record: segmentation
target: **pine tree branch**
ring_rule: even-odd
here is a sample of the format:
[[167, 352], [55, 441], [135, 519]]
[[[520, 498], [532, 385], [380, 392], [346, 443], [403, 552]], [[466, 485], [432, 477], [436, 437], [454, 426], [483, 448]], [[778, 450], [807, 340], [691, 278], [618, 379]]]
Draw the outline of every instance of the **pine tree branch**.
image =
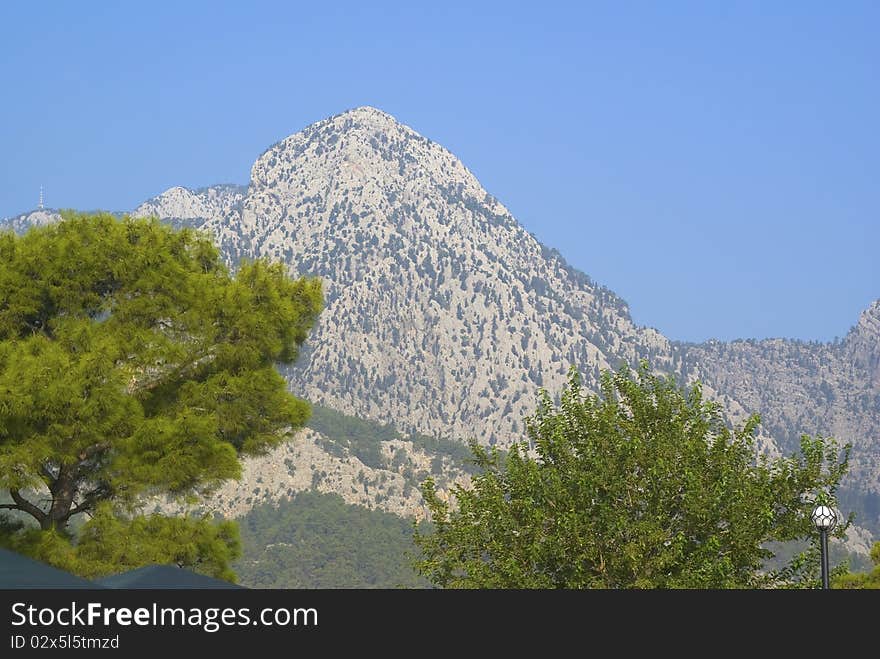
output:
[[13, 501], [18, 505], [17, 509], [29, 514], [37, 520], [42, 525], [47, 518], [47, 514], [41, 509], [22, 497], [18, 489], [10, 489], [9, 491]]
[[78, 504], [70, 509], [63, 518], [64, 522], [74, 515], [82, 512], [86, 512], [94, 508], [100, 499], [109, 495], [111, 491], [109, 486], [102, 484], [84, 495], [83, 500]]

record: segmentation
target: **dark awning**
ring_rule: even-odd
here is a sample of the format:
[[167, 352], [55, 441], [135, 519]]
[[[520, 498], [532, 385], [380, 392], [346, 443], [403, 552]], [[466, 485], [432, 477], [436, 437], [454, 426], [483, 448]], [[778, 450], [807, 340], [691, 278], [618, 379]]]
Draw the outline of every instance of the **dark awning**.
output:
[[5, 549], [0, 549], [0, 588], [13, 589], [97, 589], [104, 587], [96, 583], [92, 582], [46, 564]]
[[172, 565], [151, 565], [95, 580], [97, 583], [106, 588], [119, 589], [241, 589], [245, 587], [225, 581], [200, 574]]

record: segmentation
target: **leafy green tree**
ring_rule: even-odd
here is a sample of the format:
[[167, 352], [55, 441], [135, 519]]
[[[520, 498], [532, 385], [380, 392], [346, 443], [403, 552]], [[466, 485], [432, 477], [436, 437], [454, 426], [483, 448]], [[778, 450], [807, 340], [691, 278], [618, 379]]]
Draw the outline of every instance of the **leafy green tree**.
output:
[[865, 573], [848, 573], [840, 575], [833, 579], [831, 584], [834, 589], [880, 589], [880, 542], [876, 542], [871, 549], [870, 556], [874, 566], [873, 569]]
[[[9, 495], [1, 507], [21, 519], [29, 517], [45, 536], [36, 539], [30, 529], [7, 519], [0, 542], [62, 563], [63, 544], [46, 538], [73, 542], [70, 520], [105, 508], [83, 527], [82, 560], [111, 562], [116, 549], [103, 542], [105, 553], [88, 540], [109, 533], [124, 536], [118, 525], [125, 523], [136, 536], [140, 524], [167, 546], [189, 542], [176, 522], [151, 521], [136, 513], [147, 496], [195, 497], [240, 474], [239, 456], [262, 453], [285, 439], [286, 430], [302, 426], [309, 414], [308, 404], [290, 395], [274, 364], [293, 361], [323, 304], [319, 279], [289, 279], [281, 265], [258, 261], [243, 264], [233, 278], [209, 238], [187, 229], [176, 231], [154, 220], [65, 213], [63, 222], [32, 229], [22, 236], [0, 232], [0, 485]], [[235, 555], [235, 543], [228, 532], [219, 533], [199, 524], [193, 527], [207, 541], [226, 543]]]
[[[586, 393], [574, 368], [557, 407], [543, 390], [536, 415], [526, 420], [530, 441], [515, 445], [505, 459], [472, 443], [472, 449], [484, 472], [473, 479], [473, 488], [454, 487], [454, 505], [439, 496], [431, 478], [422, 485], [434, 530], [414, 533], [423, 555], [416, 566], [433, 584], [444, 587], [501, 588], [710, 588], [779, 586], [812, 579], [813, 562], [801, 555], [776, 573], [762, 570], [771, 553], [765, 543], [813, 538], [809, 513], [816, 498], [834, 506], [838, 482], [848, 469], [849, 447], [840, 449], [834, 440], [802, 438], [800, 456], [772, 459], [756, 456], [754, 437], [759, 418], [753, 417], [736, 430], [725, 426], [720, 405], [703, 399], [699, 384], [684, 391], [670, 378], [655, 376], [644, 362], [638, 370], [603, 374], [599, 396]], [[842, 537], [849, 519], [837, 531]]]

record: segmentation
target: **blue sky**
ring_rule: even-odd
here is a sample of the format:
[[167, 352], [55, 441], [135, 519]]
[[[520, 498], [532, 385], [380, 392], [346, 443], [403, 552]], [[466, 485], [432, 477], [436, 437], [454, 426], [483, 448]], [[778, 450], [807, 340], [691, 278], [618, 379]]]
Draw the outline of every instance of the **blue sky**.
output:
[[223, 182], [247, 182], [251, 164], [269, 145], [317, 120], [363, 104], [380, 108], [454, 152], [526, 228], [584, 272], [628, 300], [634, 319], [681, 340], [784, 337], [826, 341], [845, 334], [868, 304], [880, 296], [880, 39], [880, 2], [777, 2], [429, 3], [157, 2], [148, 3], [50, 2], [0, 4], [0, 218], [35, 208], [41, 183], [50, 207], [126, 210], [173, 185], [195, 187]]

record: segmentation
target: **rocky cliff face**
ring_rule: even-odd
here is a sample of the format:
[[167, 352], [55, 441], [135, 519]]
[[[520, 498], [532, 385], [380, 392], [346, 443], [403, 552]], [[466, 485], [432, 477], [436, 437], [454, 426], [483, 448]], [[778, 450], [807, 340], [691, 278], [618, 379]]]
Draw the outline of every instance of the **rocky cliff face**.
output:
[[[761, 449], [770, 453], [795, 451], [801, 433], [831, 435], [854, 444], [852, 476], [844, 494], [878, 535], [880, 523], [880, 301], [870, 307], [841, 344], [823, 344], [778, 340], [687, 345], [674, 343], [654, 330], [633, 325], [625, 301], [566, 264], [559, 253], [537, 242], [450, 152], [375, 108], [358, 108], [315, 124], [269, 148], [254, 164], [249, 187], [219, 186], [193, 191], [175, 187], [136, 208], [135, 215], [156, 215], [170, 222], [214, 233], [230, 265], [245, 257], [267, 257], [285, 262], [294, 274], [319, 275], [324, 281], [327, 306], [297, 365], [286, 373], [296, 394], [345, 413], [396, 425], [399, 430], [505, 446], [524, 437], [523, 417], [534, 411], [538, 386], [558, 392], [570, 365], [577, 365], [588, 386], [595, 386], [600, 371], [647, 358], [656, 370], [704, 381], [706, 394], [719, 398], [737, 422], [753, 411], [762, 413]], [[44, 213], [12, 219], [14, 229], [53, 219]]]
[[311, 490], [340, 495], [346, 502], [372, 509], [379, 509], [406, 517], [424, 518], [428, 511], [418, 487], [429, 474], [434, 477], [440, 497], [448, 497], [449, 485], [454, 482], [469, 487], [470, 475], [448, 459], [438, 462], [437, 456], [404, 439], [382, 442], [379, 465], [366, 464], [351, 452], [315, 430], [306, 428], [300, 431], [290, 440], [264, 456], [245, 461], [241, 480], [227, 482], [201, 507], [228, 517], [241, 517], [257, 504], [277, 501], [298, 492]]
[[241, 235], [253, 255], [283, 260], [296, 272], [322, 276], [328, 302], [302, 364], [290, 372], [293, 387], [310, 399], [350, 414], [394, 423], [404, 429], [504, 445], [523, 437], [522, 417], [533, 411], [537, 386], [559, 389], [570, 364], [576, 364], [591, 377], [603, 369], [651, 355], [659, 368], [668, 365], [669, 343], [661, 334], [634, 327], [624, 301], [566, 265], [560, 256], [539, 244], [451, 153], [376, 109], [360, 108], [317, 124], [271, 147], [254, 164], [248, 195], [242, 204]]
[[876, 301], [862, 314], [857, 323], [840, 343], [825, 344], [776, 339], [759, 341], [747, 340], [724, 343], [717, 342], [680, 347], [684, 356], [682, 369], [690, 375], [712, 383], [714, 387], [736, 399], [746, 408], [761, 413], [763, 427], [786, 451], [796, 448], [801, 434], [832, 436], [854, 445], [848, 484], [843, 493], [844, 501], [859, 508], [859, 522], [880, 530], [880, 381], [880, 301]]

